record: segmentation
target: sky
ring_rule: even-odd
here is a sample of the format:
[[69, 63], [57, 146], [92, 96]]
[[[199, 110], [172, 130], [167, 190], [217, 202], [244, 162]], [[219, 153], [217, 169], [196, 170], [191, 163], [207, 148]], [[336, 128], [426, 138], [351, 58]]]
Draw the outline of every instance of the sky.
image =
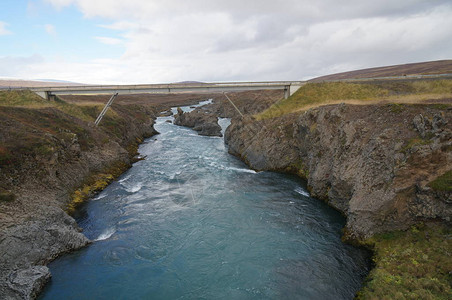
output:
[[370, 0], [195, 0], [0, 0], [0, 78], [37, 79], [49, 79], [94, 84], [130, 84], [193, 81], [210, 82], [304, 80], [323, 75], [365, 68], [452, 58], [452, 0], [430, 0]]

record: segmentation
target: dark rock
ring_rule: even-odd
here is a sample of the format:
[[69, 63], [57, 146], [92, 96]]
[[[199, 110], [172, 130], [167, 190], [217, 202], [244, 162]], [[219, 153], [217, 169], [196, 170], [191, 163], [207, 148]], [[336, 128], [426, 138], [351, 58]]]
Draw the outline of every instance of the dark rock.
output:
[[177, 113], [175, 117], [180, 116], [184, 114], [183, 110], [179, 107], [177, 109]]
[[[32, 299], [44, 284], [50, 275], [49, 270], [45, 267], [36, 267], [36, 265], [43, 265], [54, 259], [63, 253], [75, 250], [84, 247], [90, 242], [82, 233], [75, 220], [60, 209], [55, 207], [39, 207], [36, 212], [40, 217], [22, 224], [14, 225], [3, 231], [0, 246], [0, 253], [2, 253], [0, 260], [0, 292], [5, 294], [7, 290], [11, 290], [10, 295], [11, 299]], [[16, 293], [20, 292], [20, 298]]]
[[199, 135], [212, 136], [222, 136], [221, 131], [221, 127], [218, 123], [218, 119], [214, 113], [205, 112], [199, 109], [186, 113], [185, 113], [178, 107], [178, 114], [176, 114], [174, 122], [175, 125], [184, 126], [192, 128], [197, 131]]
[[161, 117], [165, 117], [173, 115], [171, 108], [170, 110], [162, 112], [158, 115]]
[[18, 270], [11, 273], [8, 277], [8, 287], [19, 295], [21, 299], [35, 299], [39, 292], [48, 281], [51, 276], [49, 269], [45, 266], [35, 266], [25, 269]]
[[426, 128], [424, 118], [422, 114], [418, 114], [420, 115], [416, 115], [413, 119], [413, 124], [416, 129], [419, 133], [421, 137], [425, 137]]
[[200, 126], [195, 127], [194, 130], [198, 131], [199, 136], [200, 135], [207, 136], [217, 136], [221, 137], [222, 136], [221, 131], [221, 127], [216, 123], [205, 123]]

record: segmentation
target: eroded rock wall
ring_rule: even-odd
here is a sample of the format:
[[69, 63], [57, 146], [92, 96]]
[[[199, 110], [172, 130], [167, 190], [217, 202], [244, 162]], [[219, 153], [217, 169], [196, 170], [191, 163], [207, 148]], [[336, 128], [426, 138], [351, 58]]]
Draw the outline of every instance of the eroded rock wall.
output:
[[347, 216], [346, 235], [350, 238], [364, 238], [378, 232], [397, 229], [404, 229], [417, 222], [425, 220], [437, 220], [449, 222], [452, 215], [452, 200], [450, 191], [435, 190], [428, 184], [451, 169], [452, 163], [452, 110], [445, 107], [438, 107], [434, 105], [347, 105], [341, 104], [320, 107], [297, 114], [287, 115], [274, 119], [259, 121], [249, 118], [235, 119], [226, 132], [225, 139], [231, 153], [240, 157], [254, 169], [293, 172], [306, 179], [312, 196], [323, 199]]

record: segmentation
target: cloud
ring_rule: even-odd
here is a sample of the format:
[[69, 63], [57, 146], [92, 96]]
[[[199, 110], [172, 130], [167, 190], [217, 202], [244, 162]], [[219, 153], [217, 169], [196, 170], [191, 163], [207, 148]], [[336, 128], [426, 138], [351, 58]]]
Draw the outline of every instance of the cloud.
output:
[[[105, 21], [98, 26], [112, 30], [112, 34], [118, 34], [121, 38], [97, 36], [96, 40], [109, 45], [124, 45], [124, 51], [121, 56], [110, 60], [95, 59], [80, 65], [64, 62], [74, 68], [61, 75], [60, 79], [77, 81], [81, 78], [95, 82], [129, 83], [144, 82], [172, 82], [186, 80], [215, 81], [244, 80], [299, 80], [330, 73], [368, 67], [450, 58], [452, 43], [450, 36], [452, 5], [450, 1], [428, 1], [416, 0], [398, 1], [388, 0], [374, 1], [352, 0], [341, 3], [334, 0], [313, 1], [301, 0], [287, 0], [283, 3], [272, 0], [247, 1], [239, 0], [146, 1], [136, 0], [123, 1], [99, 0], [45, 0], [59, 9], [69, 6], [79, 9], [86, 18], [100, 18]], [[95, 73], [90, 71], [88, 77], [77, 75], [78, 66], [97, 68]], [[40, 65], [37, 71], [46, 69], [50, 64]], [[44, 79], [51, 75], [39, 75]]]
[[34, 17], [38, 16], [39, 12], [38, 4], [36, 2], [32, 1], [28, 1], [27, 4], [26, 11], [28, 16], [32, 16]]
[[52, 36], [56, 36], [57, 34], [56, 30], [54, 25], [50, 24], [45, 24], [44, 26], [45, 30], [47, 33], [48, 34]]
[[73, 0], [46, 0], [44, 1], [51, 4], [59, 10], [72, 4], [73, 3], [77, 2]]
[[21, 78], [28, 79], [30, 75], [26, 70], [32, 66], [39, 64], [44, 62], [44, 58], [39, 55], [35, 54], [30, 56], [8, 56], [0, 57], [0, 69], [2, 70], [1, 77], [8, 77]]
[[87, 17], [102, 17], [116, 20], [125, 19], [146, 20], [150, 18], [166, 18], [170, 16], [199, 14], [197, 15], [224, 13], [233, 16], [236, 21], [263, 15], [283, 15], [288, 19], [295, 17], [300, 21], [301, 19], [321, 21], [327, 19], [347, 19], [361, 17], [375, 17], [411, 14], [425, 11], [435, 5], [450, 5], [450, 0], [438, 0], [433, 3], [427, 0], [409, 0], [401, 1], [385, 0], [377, 1], [351, 0], [338, 4], [336, 0], [313, 1], [309, 0], [286, 0], [282, 3], [274, 0], [231, 0], [227, 1], [221, 0], [212, 0], [208, 1], [202, 0], [182, 1], [178, 0], [152, 1], [132, 0], [126, 1], [116, 0], [45, 0], [58, 8], [74, 5]]
[[109, 45], [119, 45], [123, 43], [124, 42], [120, 39], [108, 37], [95, 37], [95, 39], [104, 44]]
[[10, 31], [6, 29], [6, 26], [8, 26], [8, 24], [4, 22], [0, 21], [0, 36], [3, 35], [8, 35], [12, 33]]

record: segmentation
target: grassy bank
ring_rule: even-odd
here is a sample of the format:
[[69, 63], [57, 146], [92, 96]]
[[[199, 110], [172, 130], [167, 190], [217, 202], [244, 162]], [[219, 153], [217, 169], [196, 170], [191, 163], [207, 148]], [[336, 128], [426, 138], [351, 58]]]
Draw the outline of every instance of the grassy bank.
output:
[[434, 224], [419, 224], [406, 231], [397, 231], [377, 235], [364, 242], [373, 249], [375, 267], [370, 273], [363, 288], [358, 294], [358, 299], [451, 299], [452, 291], [452, 258], [452, 229], [444, 225]]
[[448, 79], [442, 80], [426, 80], [404, 81], [392, 81], [365, 83], [333, 82], [317, 83], [308, 83], [300, 88], [297, 92], [287, 99], [281, 100], [266, 110], [256, 115], [256, 119], [264, 119], [278, 117], [285, 114], [306, 110], [310, 108], [322, 105], [342, 103], [341, 102], [353, 104], [371, 104], [385, 101], [395, 103], [420, 103], [425, 100], [436, 99], [443, 99], [452, 98], [452, 80]]
[[[83, 153], [91, 153], [103, 148], [107, 143], [114, 142], [120, 145], [132, 155], [136, 153], [137, 141], [152, 132], [150, 118], [157, 112], [151, 106], [132, 104], [113, 105], [109, 110], [98, 127], [94, 126], [94, 121], [103, 107], [102, 103], [70, 103], [57, 98], [55, 101], [48, 101], [29, 91], [24, 90], [0, 91], [0, 169], [0, 202], [13, 202], [16, 197], [14, 190], [26, 180], [32, 177], [38, 180], [45, 180], [50, 177], [54, 177], [60, 166], [67, 165], [77, 161]], [[73, 199], [69, 207], [69, 211], [73, 210], [77, 203], [91, 195], [95, 191], [107, 185], [117, 174], [119, 170], [124, 171], [125, 167], [113, 165], [107, 170], [94, 170], [97, 174], [93, 174], [86, 181], [78, 193], [74, 194]], [[91, 184], [90, 189], [85, 188]]]

